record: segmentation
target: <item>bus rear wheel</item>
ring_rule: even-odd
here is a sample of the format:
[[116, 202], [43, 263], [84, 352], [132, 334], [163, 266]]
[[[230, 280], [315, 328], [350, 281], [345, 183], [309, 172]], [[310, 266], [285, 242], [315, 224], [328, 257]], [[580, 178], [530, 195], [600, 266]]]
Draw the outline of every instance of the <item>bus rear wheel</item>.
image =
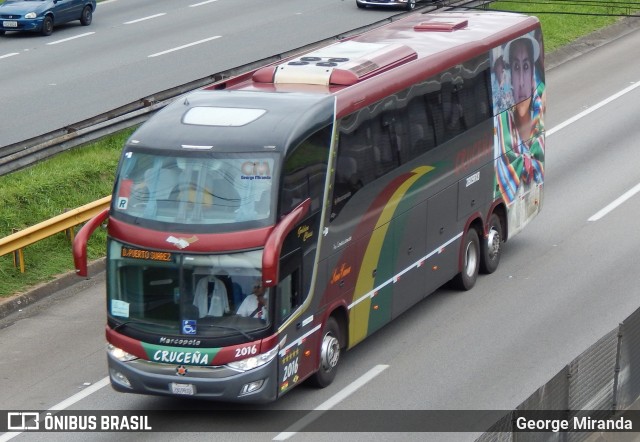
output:
[[480, 243], [478, 234], [474, 227], [470, 227], [464, 236], [462, 247], [462, 271], [454, 278], [453, 282], [455, 287], [461, 290], [470, 290], [475, 285], [479, 271], [480, 263]]
[[482, 273], [489, 274], [495, 272], [498, 267], [501, 255], [503, 242], [503, 231], [501, 219], [496, 213], [493, 213], [489, 220], [487, 237], [482, 243], [482, 258], [480, 264], [480, 270]]
[[331, 384], [336, 375], [341, 352], [340, 329], [338, 324], [334, 317], [330, 317], [326, 323], [323, 332], [320, 353], [320, 365], [318, 371], [310, 378], [310, 382], [316, 387], [323, 388]]

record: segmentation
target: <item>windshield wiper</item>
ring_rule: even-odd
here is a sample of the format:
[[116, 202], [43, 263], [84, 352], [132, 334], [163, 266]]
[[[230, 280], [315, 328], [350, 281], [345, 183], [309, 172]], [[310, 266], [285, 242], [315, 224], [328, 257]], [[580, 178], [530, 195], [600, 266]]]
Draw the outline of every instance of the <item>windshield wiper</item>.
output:
[[147, 321], [137, 320], [133, 319], [135, 320], [130, 320], [122, 322], [117, 325], [113, 328], [113, 331], [116, 331], [122, 327], [131, 324], [131, 323], [152, 326], [154, 327], [165, 326], [165, 325]]
[[[236, 327], [211, 324], [202, 324], [198, 327], [203, 327], [220, 329], [233, 331], [238, 333], [242, 335], [247, 339], [251, 341], [255, 340], [255, 338], [244, 331]], [[128, 325], [132, 323], [137, 324], [147, 325], [157, 327], [166, 325], [164, 325], [146, 321], [138, 320], [128, 320], [120, 323], [113, 328], [113, 331], [116, 331], [122, 327]]]
[[203, 325], [199, 325], [199, 327], [207, 327], [221, 329], [229, 330], [234, 331], [241, 334], [250, 341], [256, 339], [250, 335], [242, 330], [238, 328], [230, 326], [226, 326], [211, 324], [205, 324]]

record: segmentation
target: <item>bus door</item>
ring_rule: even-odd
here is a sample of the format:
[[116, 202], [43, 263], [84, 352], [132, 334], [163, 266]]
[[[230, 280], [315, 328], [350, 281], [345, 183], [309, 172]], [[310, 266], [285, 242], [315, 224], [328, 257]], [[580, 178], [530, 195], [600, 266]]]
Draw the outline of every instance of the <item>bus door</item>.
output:
[[304, 258], [302, 249], [298, 249], [281, 258], [280, 265], [280, 276], [276, 291], [276, 320], [278, 325], [282, 327], [279, 333], [280, 350], [278, 356], [278, 395], [282, 395], [314, 371], [317, 364], [317, 357], [316, 352], [319, 330], [314, 332], [315, 323], [312, 309], [306, 308], [301, 308], [308, 294], [308, 286], [304, 282], [303, 262]]

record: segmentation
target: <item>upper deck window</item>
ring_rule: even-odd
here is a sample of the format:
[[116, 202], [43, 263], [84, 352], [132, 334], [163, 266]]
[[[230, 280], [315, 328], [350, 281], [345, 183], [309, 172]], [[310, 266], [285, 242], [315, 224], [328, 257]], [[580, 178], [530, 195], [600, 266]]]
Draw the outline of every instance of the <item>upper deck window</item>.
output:
[[234, 127], [243, 126], [256, 120], [267, 112], [263, 109], [240, 108], [214, 107], [206, 106], [208, 107], [192, 107], [186, 112], [183, 118], [183, 123], [191, 125], [219, 126], [228, 127]]
[[179, 152], [164, 152], [157, 154], [145, 151], [129, 150], [124, 155], [117, 179], [115, 191], [114, 215], [135, 217], [138, 224], [153, 223], [162, 223], [165, 229], [184, 229], [184, 225], [194, 230], [198, 224], [208, 231], [228, 231], [262, 226], [271, 224], [274, 216], [272, 210], [273, 174], [277, 172], [277, 154], [270, 153], [214, 154], [207, 152], [182, 156]]

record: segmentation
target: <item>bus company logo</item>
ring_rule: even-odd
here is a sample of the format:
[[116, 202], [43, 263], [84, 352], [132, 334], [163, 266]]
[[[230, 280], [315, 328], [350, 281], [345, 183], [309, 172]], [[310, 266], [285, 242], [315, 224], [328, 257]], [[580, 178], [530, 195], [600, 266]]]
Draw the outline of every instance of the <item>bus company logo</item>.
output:
[[198, 237], [194, 235], [195, 236], [193, 236], [189, 238], [178, 238], [173, 236], [169, 236], [165, 241], [175, 245], [178, 249], [183, 249], [187, 247], [191, 244], [197, 241], [198, 241]]
[[297, 236], [304, 242], [313, 236], [313, 231], [311, 231], [309, 226], [307, 225], [303, 225], [305, 226], [300, 226], [297, 231]]
[[331, 284], [333, 284], [339, 281], [351, 273], [352, 268], [348, 264], [344, 263], [339, 267], [341, 268], [335, 268], [333, 272], [331, 280]]
[[183, 365], [179, 365], [176, 369], [176, 374], [179, 376], [185, 376], [188, 372], [188, 371], [187, 367]]
[[265, 161], [261, 162], [256, 161], [257, 162], [248, 161], [241, 164], [241, 179], [250, 180], [271, 179], [271, 173], [269, 163]]

